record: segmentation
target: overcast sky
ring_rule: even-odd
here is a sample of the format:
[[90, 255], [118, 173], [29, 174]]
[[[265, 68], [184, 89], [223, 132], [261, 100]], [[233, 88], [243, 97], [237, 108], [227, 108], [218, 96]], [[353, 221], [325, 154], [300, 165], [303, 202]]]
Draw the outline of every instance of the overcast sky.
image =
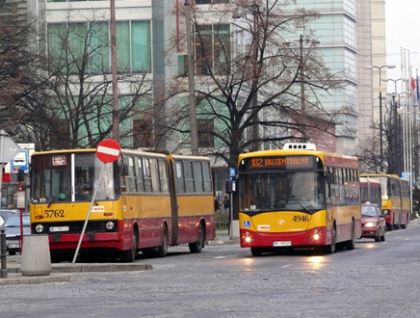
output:
[[400, 53], [401, 51], [401, 47], [410, 50], [410, 58], [414, 76], [417, 68], [420, 76], [420, 0], [385, 0], [386, 8], [386, 32], [387, 54], [387, 64], [396, 65], [397, 69], [388, 71], [388, 77], [395, 79], [401, 77], [400, 69], [401, 61]]

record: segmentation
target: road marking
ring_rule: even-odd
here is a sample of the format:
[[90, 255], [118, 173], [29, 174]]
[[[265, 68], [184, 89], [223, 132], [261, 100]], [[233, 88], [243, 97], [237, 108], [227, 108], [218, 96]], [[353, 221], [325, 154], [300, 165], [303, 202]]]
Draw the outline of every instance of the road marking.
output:
[[226, 256], [216, 256], [215, 259], [222, 259], [226, 258]]
[[285, 265], [280, 268], [284, 268], [282, 269], [287, 268], [291, 266], [290, 264], [286, 265]]

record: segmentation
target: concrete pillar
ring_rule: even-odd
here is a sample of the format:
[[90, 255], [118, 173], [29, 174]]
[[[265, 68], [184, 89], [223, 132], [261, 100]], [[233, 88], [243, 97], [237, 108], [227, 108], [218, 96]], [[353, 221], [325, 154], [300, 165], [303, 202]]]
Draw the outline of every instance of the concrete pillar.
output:
[[51, 263], [49, 246], [48, 237], [47, 235], [32, 235], [24, 237], [23, 241], [21, 263], [21, 271], [22, 275], [27, 276], [49, 275], [51, 271]]

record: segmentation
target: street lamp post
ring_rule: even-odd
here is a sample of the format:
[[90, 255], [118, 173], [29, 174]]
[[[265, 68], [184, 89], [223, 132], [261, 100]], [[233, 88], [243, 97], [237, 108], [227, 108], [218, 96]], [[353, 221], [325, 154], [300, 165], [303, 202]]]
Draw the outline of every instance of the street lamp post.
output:
[[198, 154], [198, 139], [196, 111], [195, 87], [194, 78], [194, 57], [192, 43], [192, 33], [191, 10], [191, 4], [190, 0], [185, 0], [184, 2], [186, 25], [186, 30], [187, 50], [188, 62], [187, 66], [188, 72], [188, 81], [189, 101], [190, 123], [191, 132], [190, 136], [191, 142], [191, 152], [194, 156]]
[[374, 64], [373, 68], [378, 69], [379, 73], [379, 122], [379, 127], [380, 133], [379, 131], [380, 141], [380, 170], [383, 171], [383, 126], [382, 105], [382, 83], [381, 72], [383, 68], [391, 69], [395, 68], [395, 65], [389, 65], [375, 66]]
[[391, 146], [393, 164], [391, 166], [390, 172], [400, 175], [402, 171], [401, 165], [400, 164], [401, 160], [398, 161], [400, 154], [404, 152], [400, 149], [402, 142], [400, 134], [400, 121], [397, 108], [398, 108], [397, 95], [397, 83], [404, 80], [401, 78], [396, 79], [387, 79], [382, 81], [386, 82], [390, 81], [394, 83], [394, 91], [392, 97], [391, 103], [390, 122], [393, 128], [393, 133], [391, 137], [391, 141], [392, 147]]
[[110, 24], [111, 46], [111, 62], [112, 84], [112, 137], [119, 142], [120, 132], [119, 126], [120, 118], [118, 100], [118, 93], [117, 70], [117, 64], [116, 41], [116, 25], [115, 0], [110, 0]]

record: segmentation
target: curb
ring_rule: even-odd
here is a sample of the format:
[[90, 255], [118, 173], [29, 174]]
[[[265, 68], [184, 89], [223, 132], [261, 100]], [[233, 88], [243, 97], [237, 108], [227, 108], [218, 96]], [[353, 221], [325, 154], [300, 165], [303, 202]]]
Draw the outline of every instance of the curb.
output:
[[29, 284], [39, 284], [43, 283], [62, 282], [67, 282], [71, 280], [71, 276], [69, 275], [60, 275], [58, 276], [23, 276], [11, 277], [0, 279], [0, 286], [3, 285], [8, 285]]
[[208, 245], [220, 245], [235, 244], [239, 244], [239, 239], [237, 238], [233, 238], [231, 239], [223, 240], [219, 239], [211, 240], [213, 241], [208, 241]]
[[7, 269], [8, 274], [8, 278], [0, 278], [0, 285], [34, 284], [57, 282], [67, 282], [71, 280], [72, 275], [59, 274], [62, 273], [77, 273], [100, 272], [118, 272], [137, 271], [150, 270], [154, 268], [149, 264], [135, 264], [130, 263], [126, 264], [96, 264], [56, 264], [51, 266], [51, 275], [29, 276], [23, 276], [20, 271], [20, 267], [11, 267]]
[[152, 265], [148, 264], [137, 264], [133, 263], [123, 264], [99, 264], [95, 263], [93, 264], [57, 264], [52, 266], [52, 273], [74, 273], [78, 272], [82, 273], [87, 272], [115, 272], [134, 271], [138, 271], [149, 270], [153, 269]]

